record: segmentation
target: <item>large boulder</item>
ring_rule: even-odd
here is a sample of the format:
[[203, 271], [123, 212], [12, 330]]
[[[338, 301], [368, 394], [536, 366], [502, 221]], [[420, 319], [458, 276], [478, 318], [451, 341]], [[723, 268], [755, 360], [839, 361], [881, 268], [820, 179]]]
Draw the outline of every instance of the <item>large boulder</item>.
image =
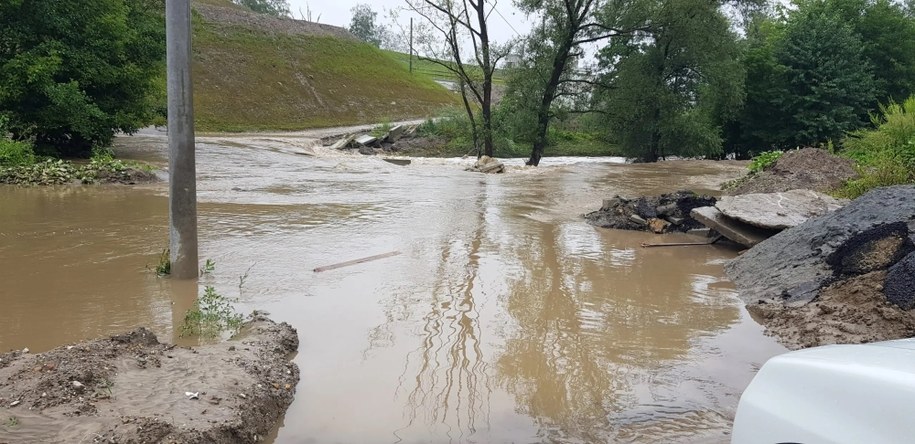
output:
[[915, 253], [912, 253], [890, 268], [885, 280], [884, 291], [887, 300], [905, 310], [910, 310], [915, 307]]
[[498, 160], [484, 155], [477, 160], [474, 165], [466, 170], [467, 171], [487, 173], [493, 174], [494, 173], [503, 173], [505, 170], [504, 164]]
[[915, 237], [915, 186], [903, 185], [874, 190], [836, 211], [810, 220], [796, 227], [788, 229], [764, 241], [726, 265], [727, 274], [736, 285], [742, 298], [749, 304], [763, 300], [784, 302], [793, 305], [803, 305], [815, 298], [821, 288], [841, 278], [889, 266], [893, 260], [913, 248]]
[[846, 202], [840, 201], [827, 195], [809, 190], [800, 189], [776, 193], [754, 193], [735, 196], [725, 196], [719, 199], [715, 206], [726, 216], [760, 228], [779, 230], [796, 226], [801, 224], [812, 217], [823, 215], [841, 208]]

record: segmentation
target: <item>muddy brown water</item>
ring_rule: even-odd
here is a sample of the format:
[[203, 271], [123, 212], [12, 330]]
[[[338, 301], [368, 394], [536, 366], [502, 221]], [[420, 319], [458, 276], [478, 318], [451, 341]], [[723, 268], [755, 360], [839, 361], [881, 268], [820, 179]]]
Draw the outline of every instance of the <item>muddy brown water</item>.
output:
[[[592, 228], [579, 217], [609, 196], [673, 191], [682, 188], [711, 192], [720, 181], [737, 176], [743, 166], [731, 163], [671, 162], [654, 165], [625, 165], [618, 159], [547, 159], [544, 167], [491, 177], [461, 171], [469, 160], [416, 159], [406, 168], [371, 158], [339, 155], [318, 149], [320, 157], [297, 156], [296, 151], [314, 142], [303, 136], [201, 137], [198, 147], [201, 258], [215, 261], [216, 269], [197, 284], [158, 278], [150, 271], [167, 242], [167, 205], [165, 184], [137, 187], [0, 188], [0, 349], [44, 349], [148, 325], [165, 340], [173, 340], [184, 313], [201, 287], [212, 284], [244, 311], [259, 309], [298, 328], [301, 344], [295, 359], [302, 371], [295, 401], [272, 439], [278, 443], [457, 443], [726, 442], [739, 396], [763, 361], [783, 351], [745, 312], [721, 266], [738, 252], [725, 246], [643, 249], [640, 243], [680, 238]], [[150, 132], [117, 141], [120, 155], [165, 165], [163, 134]], [[311, 271], [316, 267], [393, 251], [402, 255], [321, 273]]]

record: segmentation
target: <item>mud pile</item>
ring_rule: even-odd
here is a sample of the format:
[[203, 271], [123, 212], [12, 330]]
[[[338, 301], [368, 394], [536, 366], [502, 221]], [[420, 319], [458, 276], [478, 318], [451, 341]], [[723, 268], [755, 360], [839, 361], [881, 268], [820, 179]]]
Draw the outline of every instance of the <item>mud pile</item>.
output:
[[735, 283], [743, 300], [764, 325], [788, 347], [796, 348], [834, 343], [858, 343], [915, 336], [915, 289], [905, 284], [911, 279], [908, 272], [915, 262], [915, 186], [897, 186], [874, 190], [833, 213], [811, 219], [796, 227], [788, 229], [754, 247], [725, 267], [728, 275]]
[[755, 174], [750, 174], [726, 187], [726, 194], [735, 195], [754, 193], [770, 193], [783, 192], [796, 189], [806, 189], [821, 192], [829, 192], [842, 186], [847, 181], [859, 177], [851, 160], [839, 157], [825, 150], [813, 148], [806, 148], [786, 152], [771, 166], [763, 171]]
[[677, 232], [686, 232], [690, 230], [705, 227], [690, 216], [691, 211], [695, 208], [715, 205], [716, 199], [710, 196], [698, 195], [691, 191], [679, 191], [675, 193], [629, 199], [618, 196], [604, 200], [601, 209], [584, 215], [585, 219], [592, 225], [604, 228], [608, 228], [643, 231], [651, 231], [656, 233]]
[[291, 402], [299, 375], [298, 368], [288, 360], [298, 346], [297, 333], [287, 324], [277, 324], [256, 313], [236, 337], [227, 342], [190, 349], [160, 343], [152, 333], [142, 328], [127, 334], [58, 348], [45, 353], [36, 354], [20, 351], [0, 355], [0, 442], [33, 442], [56, 443], [84, 442], [125, 443], [132, 442], [205, 443], [228, 443], [257, 442], [274, 427]]

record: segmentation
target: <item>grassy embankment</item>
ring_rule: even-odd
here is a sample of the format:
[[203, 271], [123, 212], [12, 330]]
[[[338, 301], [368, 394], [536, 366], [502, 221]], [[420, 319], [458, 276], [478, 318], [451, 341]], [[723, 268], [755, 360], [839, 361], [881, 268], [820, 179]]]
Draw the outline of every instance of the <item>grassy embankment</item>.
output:
[[[413, 67], [413, 72], [420, 74], [432, 79], [455, 81], [455, 75], [441, 64], [414, 56], [412, 61]], [[382, 50], [385, 54], [399, 62], [409, 70], [410, 64], [410, 58], [409, 54], [387, 50]], [[507, 73], [501, 69], [496, 69], [493, 78], [494, 85], [504, 85], [506, 82], [506, 77]]]
[[[371, 123], [413, 118], [452, 116], [462, 119], [459, 98], [433, 80], [453, 80], [453, 75], [445, 68], [430, 61], [414, 58], [414, 73], [409, 73], [409, 55], [379, 49], [351, 38], [288, 32], [288, 19], [271, 26], [270, 20], [283, 20], [260, 16], [255, 21], [239, 23], [212, 13], [213, 7], [224, 8], [236, 15], [250, 13], [226, 0], [194, 0], [210, 8], [209, 14], [195, 13], [194, 42], [195, 107], [198, 130], [221, 132], [284, 130]], [[546, 155], [612, 155], [607, 145], [590, 136], [567, 131], [558, 131]], [[469, 132], [457, 131], [438, 134], [441, 144], [416, 153], [437, 156], [464, 155], [470, 150]], [[497, 155], [504, 157], [523, 157], [529, 154], [529, 146], [497, 137]], [[496, 84], [504, 84], [507, 73], [499, 69], [495, 77]]]
[[[308, 128], [371, 123], [389, 120], [430, 117], [444, 108], [459, 105], [456, 96], [423, 74], [411, 74], [403, 65], [373, 46], [348, 38], [285, 32], [282, 28], [265, 29], [261, 26], [227, 23], [195, 13], [194, 42], [195, 110], [200, 131], [231, 131], [296, 130]], [[205, 0], [200, 3], [230, 9], [237, 15], [237, 7], [224, 0]]]

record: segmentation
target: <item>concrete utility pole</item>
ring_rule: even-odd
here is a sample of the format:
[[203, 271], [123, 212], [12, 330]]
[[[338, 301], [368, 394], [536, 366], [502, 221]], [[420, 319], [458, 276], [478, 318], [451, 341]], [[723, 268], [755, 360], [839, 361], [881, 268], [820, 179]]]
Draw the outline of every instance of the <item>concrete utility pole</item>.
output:
[[190, 0], [166, 0], [168, 127], [169, 155], [169, 216], [171, 275], [178, 279], [193, 279], [198, 277], [198, 249], [196, 193], [195, 141], [191, 68], [191, 15]]

